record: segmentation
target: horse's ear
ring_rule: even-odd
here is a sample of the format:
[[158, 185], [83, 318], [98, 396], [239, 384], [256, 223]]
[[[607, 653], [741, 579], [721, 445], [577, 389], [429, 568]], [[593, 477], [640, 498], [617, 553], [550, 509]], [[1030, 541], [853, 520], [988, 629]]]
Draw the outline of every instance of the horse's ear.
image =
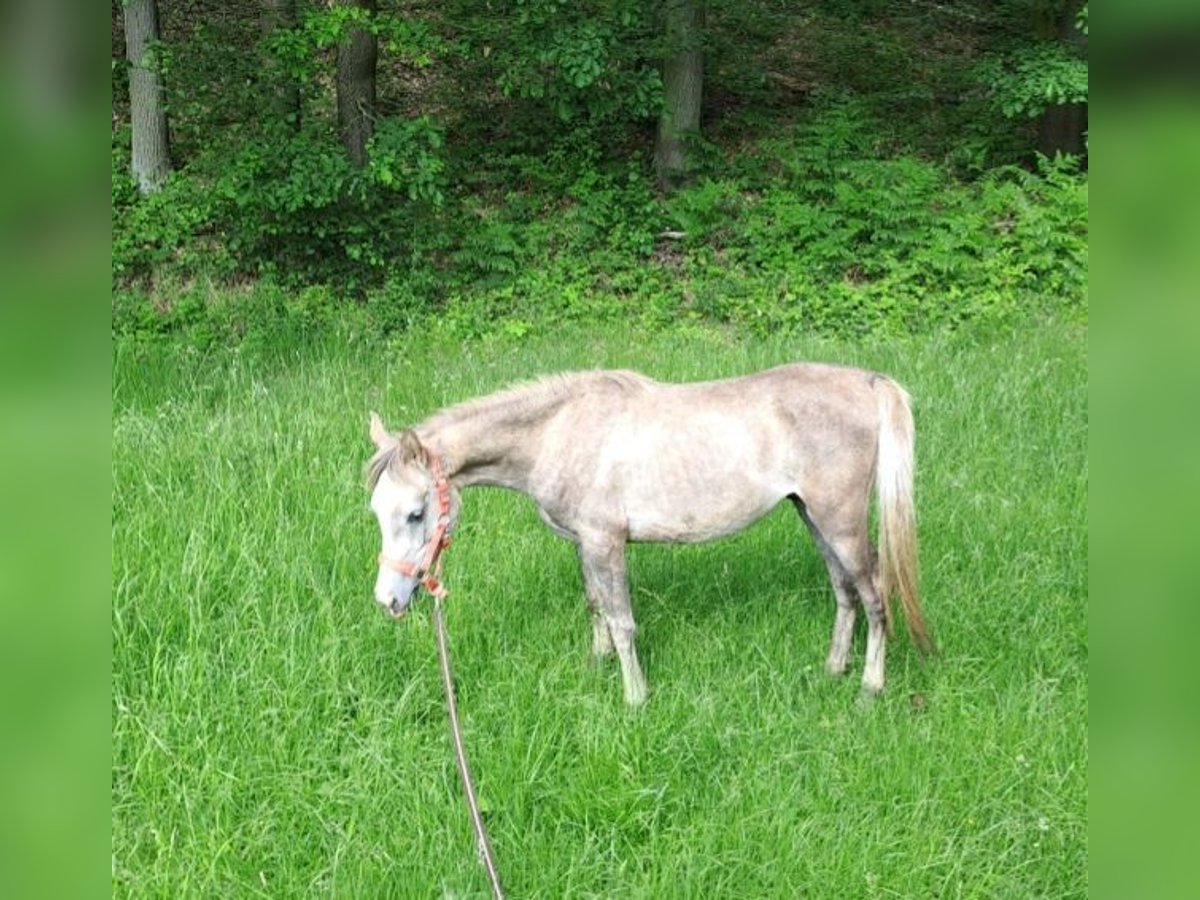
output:
[[389, 433], [383, 423], [380, 417], [376, 412], [372, 411], [370, 415], [369, 431], [371, 439], [377, 448], [382, 450], [396, 442], [396, 437]]
[[426, 450], [413, 430], [406, 429], [396, 436], [399, 446], [399, 456], [404, 462], [424, 464], [427, 458]]

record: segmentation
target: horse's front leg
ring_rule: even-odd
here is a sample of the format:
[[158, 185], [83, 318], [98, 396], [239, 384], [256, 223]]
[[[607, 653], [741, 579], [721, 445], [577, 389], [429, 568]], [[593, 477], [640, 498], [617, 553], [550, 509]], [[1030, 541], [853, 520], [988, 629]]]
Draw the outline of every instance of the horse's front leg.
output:
[[637, 658], [634, 642], [636, 630], [629, 599], [624, 540], [605, 539], [580, 540], [579, 550], [585, 588], [589, 601], [600, 611], [600, 620], [595, 623], [596, 630], [594, 648], [598, 650], [605, 646], [605, 641], [600, 632], [601, 627], [607, 635], [608, 644], [615, 648], [621, 666], [626, 704], [639, 707], [647, 698], [647, 685]]
[[580, 546], [580, 563], [585, 573], [584, 582], [585, 595], [591, 618], [593, 630], [592, 661], [597, 663], [615, 652], [615, 646], [603, 610], [601, 599], [595, 583], [597, 579], [587, 579], [583, 552]]

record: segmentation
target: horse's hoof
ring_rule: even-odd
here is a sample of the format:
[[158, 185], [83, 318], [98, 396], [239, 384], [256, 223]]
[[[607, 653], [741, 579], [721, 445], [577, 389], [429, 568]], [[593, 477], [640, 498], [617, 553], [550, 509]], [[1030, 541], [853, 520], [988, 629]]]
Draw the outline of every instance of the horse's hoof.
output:
[[641, 687], [626, 691], [625, 696], [625, 704], [631, 709], [638, 709], [644, 706], [648, 699], [648, 693], [645, 687]]
[[864, 684], [860, 689], [858, 701], [860, 706], [865, 707], [871, 707], [879, 697], [882, 692], [882, 686], [877, 687]]

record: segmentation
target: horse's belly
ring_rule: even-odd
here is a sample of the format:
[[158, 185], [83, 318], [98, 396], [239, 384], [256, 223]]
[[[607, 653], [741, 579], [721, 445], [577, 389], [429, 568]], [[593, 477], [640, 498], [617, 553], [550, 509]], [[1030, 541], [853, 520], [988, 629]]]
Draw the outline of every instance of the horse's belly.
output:
[[777, 495], [764, 494], [717, 500], [709, 498], [708, 502], [693, 502], [703, 498], [688, 498], [689, 502], [674, 504], [671, 509], [650, 508], [634, 503], [626, 506], [627, 526], [630, 541], [687, 543], [708, 541], [733, 534], [747, 527], [770, 511], [781, 498]]
[[765, 432], [752, 441], [745, 428], [728, 416], [694, 416], [688, 427], [646, 429], [622, 442], [620, 451], [613, 454], [622, 462], [615, 469], [630, 539], [640, 541], [701, 542], [736, 533], [759, 519], [795, 488], [783, 474], [777, 450], [784, 443]]

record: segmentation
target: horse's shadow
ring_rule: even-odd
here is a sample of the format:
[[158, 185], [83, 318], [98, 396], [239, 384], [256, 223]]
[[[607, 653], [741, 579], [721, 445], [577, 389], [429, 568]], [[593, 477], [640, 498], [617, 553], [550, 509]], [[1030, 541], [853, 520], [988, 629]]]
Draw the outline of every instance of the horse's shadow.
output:
[[[685, 622], [692, 627], [736, 629], [752, 627], [766, 614], [810, 619], [832, 609], [834, 599], [824, 564], [801, 520], [789, 509], [781, 509], [740, 534], [701, 544], [627, 544], [627, 565], [633, 611], [639, 627], [639, 644], [653, 645], [655, 632], [667, 633]], [[575, 548], [547, 534], [545, 552], [536, 554], [540, 566], [553, 559], [553, 582], [578, 600], [581, 618], [586, 618], [583, 581]]]
[[[699, 643], [719, 642], [733, 652], [772, 653], [770, 646], [786, 647], [772, 638], [776, 635], [795, 636], [799, 648], [811, 646], [814, 664], [822, 657], [824, 638], [814, 639], [813, 632], [824, 634], [832, 622], [834, 599], [825, 565], [801, 519], [786, 504], [738, 535], [700, 544], [631, 544], [626, 547], [632, 609], [638, 627], [637, 646], [648, 664], [688, 654]], [[503, 559], [503, 572], [493, 567], [486, 579], [503, 592], [503, 583], [525, 585], [525, 591], [484, 612], [493, 623], [488, 640], [497, 640], [499, 630], [507, 631], [507, 646], [530, 646], [554, 640], [544, 632], [550, 618], [555, 632], [565, 631], [583, 659], [590, 657], [591, 629], [578, 553], [574, 545], [551, 534], [540, 521], [533, 506], [509, 494], [493, 494], [481, 509], [473, 509], [457, 539], [458, 546], [484, 558]], [[510, 517], [506, 543], [491, 546], [493, 537], [484, 524], [493, 514]]]

